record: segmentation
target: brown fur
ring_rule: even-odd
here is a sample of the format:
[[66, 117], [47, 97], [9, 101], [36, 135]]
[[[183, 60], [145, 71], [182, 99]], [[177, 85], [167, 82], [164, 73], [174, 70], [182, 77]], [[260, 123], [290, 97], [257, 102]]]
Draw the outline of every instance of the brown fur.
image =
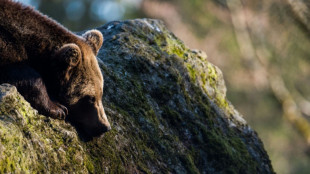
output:
[[103, 78], [101, 73], [95, 56], [102, 44], [103, 40], [102, 34], [96, 30], [91, 30], [85, 33], [82, 37], [74, 34], [53, 20], [29, 7], [9, 0], [0, 0], [0, 83], [7, 82], [16, 85], [18, 89], [32, 105], [42, 113], [55, 118], [63, 118], [67, 116], [69, 111], [68, 120], [88, 131], [87, 133], [91, 135], [98, 135], [105, 131], [109, 130], [110, 126], [105, 114], [102, 104]]

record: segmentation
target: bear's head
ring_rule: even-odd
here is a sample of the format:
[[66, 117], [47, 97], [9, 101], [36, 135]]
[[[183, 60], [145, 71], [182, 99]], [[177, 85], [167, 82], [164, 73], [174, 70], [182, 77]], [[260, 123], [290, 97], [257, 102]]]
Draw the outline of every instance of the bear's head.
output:
[[72, 43], [64, 44], [61, 48], [57, 50], [55, 56], [58, 61], [57, 65], [59, 70], [58, 79], [60, 88], [58, 94], [59, 94], [58, 99], [61, 104], [65, 105], [68, 109], [69, 113], [66, 119], [70, 122], [87, 136], [98, 136], [111, 129], [110, 124], [107, 118], [102, 104], [103, 86], [104, 81], [97, 61], [96, 56], [103, 42], [103, 35], [97, 30], [90, 30], [83, 34], [82, 37], [78, 37], [77, 43]]

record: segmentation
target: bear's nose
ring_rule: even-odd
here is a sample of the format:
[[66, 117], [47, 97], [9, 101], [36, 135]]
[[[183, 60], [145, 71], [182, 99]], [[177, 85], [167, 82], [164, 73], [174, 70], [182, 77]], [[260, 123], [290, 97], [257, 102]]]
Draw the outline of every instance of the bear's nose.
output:
[[104, 133], [105, 133], [111, 130], [112, 129], [111, 126], [107, 126], [109, 127], [105, 127], [103, 131], [100, 135], [101, 138], [104, 137]]
[[112, 129], [110, 125], [108, 126], [104, 126], [103, 131], [102, 129], [103, 133], [110, 131]]

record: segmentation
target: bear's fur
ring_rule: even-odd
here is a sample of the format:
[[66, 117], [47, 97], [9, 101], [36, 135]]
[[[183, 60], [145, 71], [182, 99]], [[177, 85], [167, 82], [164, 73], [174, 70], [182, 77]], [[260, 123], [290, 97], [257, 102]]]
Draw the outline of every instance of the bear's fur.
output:
[[16, 86], [18, 90], [31, 104], [35, 108], [41, 113], [53, 118], [66, 119], [75, 125], [84, 130], [86, 134], [93, 136], [97, 136], [110, 129], [110, 125], [105, 114], [102, 104], [103, 80], [96, 58], [97, 53], [103, 42], [103, 36], [98, 30], [91, 30], [80, 36], [74, 34], [56, 22], [32, 8], [10, 0], [0, 0], [0, 83], [10, 83]]

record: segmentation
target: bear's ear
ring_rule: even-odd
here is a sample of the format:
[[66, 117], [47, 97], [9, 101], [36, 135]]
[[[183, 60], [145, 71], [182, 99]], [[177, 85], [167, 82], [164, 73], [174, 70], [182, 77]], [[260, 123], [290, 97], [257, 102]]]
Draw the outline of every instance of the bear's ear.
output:
[[79, 47], [75, 44], [71, 43], [70, 44], [66, 44], [64, 45], [57, 51], [56, 56], [63, 62], [68, 66], [70, 66], [72, 67], [77, 65], [81, 60], [81, 51]]
[[100, 31], [96, 30], [91, 30], [89, 31], [88, 31], [82, 35], [85, 39], [87, 43], [91, 46], [94, 52], [94, 54], [98, 55], [97, 54], [102, 45], [104, 39], [102, 33]]

